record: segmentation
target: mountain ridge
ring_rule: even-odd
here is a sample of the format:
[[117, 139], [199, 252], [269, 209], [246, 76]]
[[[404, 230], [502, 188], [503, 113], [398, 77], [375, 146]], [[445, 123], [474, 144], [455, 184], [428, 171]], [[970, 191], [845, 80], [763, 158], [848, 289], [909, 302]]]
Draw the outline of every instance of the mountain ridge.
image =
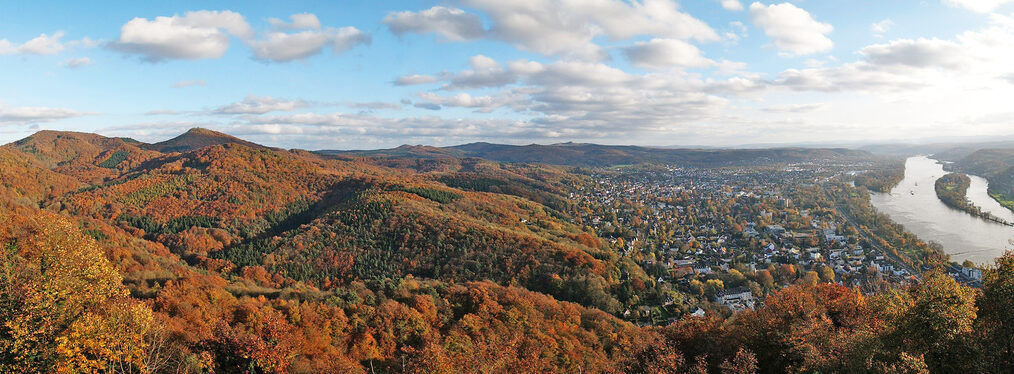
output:
[[[819, 160], [866, 158], [873, 156], [869, 151], [846, 148], [823, 148], [789, 147], [747, 149], [735, 148], [669, 148], [627, 145], [611, 145], [569, 142], [546, 144], [513, 145], [484, 142], [475, 142], [445, 147], [406, 144], [393, 148], [370, 150], [318, 150], [309, 152], [318, 155], [349, 160], [364, 158], [379, 160], [402, 159], [451, 159], [476, 158], [499, 162], [530, 163], [587, 167], [604, 167], [650, 163], [662, 163], [683, 164], [689, 166], [725, 166], [759, 164], [804, 162]], [[195, 127], [176, 137], [155, 143], [134, 143], [122, 138], [114, 138], [93, 134], [45, 130], [9, 144], [22, 145], [30, 139], [51, 137], [62, 138], [88, 138], [89, 142], [128, 148], [163, 153], [183, 153], [221, 144], [237, 144], [257, 149], [282, 149], [262, 145], [224, 133], [203, 128]]]
[[181, 153], [220, 144], [240, 144], [255, 148], [270, 148], [265, 146], [238, 138], [234, 136], [219, 132], [199, 127], [195, 127], [176, 137], [160, 142], [144, 145], [142, 147], [164, 153], [180, 152]]

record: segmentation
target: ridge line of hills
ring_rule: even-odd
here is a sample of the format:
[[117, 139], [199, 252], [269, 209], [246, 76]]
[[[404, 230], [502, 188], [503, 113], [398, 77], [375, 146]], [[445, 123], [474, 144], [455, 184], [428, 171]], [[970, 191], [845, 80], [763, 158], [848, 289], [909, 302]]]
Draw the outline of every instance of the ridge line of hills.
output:
[[[797, 162], [805, 160], [870, 157], [869, 152], [842, 148], [816, 148], [786, 147], [762, 149], [713, 148], [661, 148], [626, 145], [605, 145], [586, 143], [572, 143], [512, 145], [477, 142], [466, 144], [443, 147], [416, 145], [404, 145], [389, 149], [341, 151], [337, 150], [324, 150], [310, 151], [316, 154], [344, 159], [367, 158], [381, 159], [404, 158], [430, 159], [453, 158], [477, 158], [502, 162], [538, 163], [573, 166], [599, 167], [645, 163], [680, 163], [690, 165], [710, 166], [773, 162]], [[109, 138], [94, 134], [45, 130], [10, 144], [16, 146], [23, 145], [30, 141], [58, 144], [62, 138], [78, 138], [98, 148], [126, 148], [135, 147], [140, 150], [167, 153], [179, 152], [183, 153], [214, 145], [227, 144], [238, 144], [259, 149], [281, 149], [264, 146], [223, 133], [201, 128], [194, 128], [172, 139], [150, 144], [127, 138]]]
[[[274, 149], [205, 129], [193, 129], [171, 140], [150, 144], [86, 133], [43, 131], [0, 148], [0, 326], [0, 372], [104, 372], [113, 364], [150, 372], [296, 372], [401, 373], [504, 372], [691, 373], [859, 372], [901, 363], [949, 368], [946, 353], [968, 341], [951, 338], [943, 348], [919, 346], [940, 336], [967, 338], [976, 313], [963, 313], [975, 295], [946, 276], [933, 277], [892, 299], [877, 298], [837, 283], [796, 284], [795, 268], [784, 263], [776, 286], [771, 270], [743, 271], [771, 290], [765, 306], [730, 317], [729, 312], [708, 299], [721, 281], [709, 278], [694, 295], [671, 288], [645, 270], [649, 265], [623, 253], [624, 231], [599, 232], [584, 222], [590, 209], [574, 201], [575, 191], [596, 186], [595, 172], [573, 166], [613, 166], [652, 162], [719, 168], [736, 165], [783, 168], [785, 163], [835, 161], [877, 162], [869, 152], [837, 149], [689, 150], [583, 144], [513, 146], [479, 143], [445, 148], [408, 146], [366, 154]], [[923, 328], [920, 305], [955, 298], [936, 296], [947, 291], [959, 296], [958, 312], [942, 309], [941, 327]], [[683, 318], [666, 327], [637, 327], [625, 314], [650, 320], [661, 304]], [[990, 170], [1003, 170], [1006, 154], [981, 153]], [[966, 330], [939, 333], [957, 316]], [[885, 324], [907, 320], [917, 321], [883, 333]], [[691, 317], [692, 307], [708, 308], [706, 318]], [[914, 343], [900, 338], [926, 331], [927, 337]], [[629, 208], [618, 199], [602, 211]], [[975, 362], [969, 355], [953, 367]]]

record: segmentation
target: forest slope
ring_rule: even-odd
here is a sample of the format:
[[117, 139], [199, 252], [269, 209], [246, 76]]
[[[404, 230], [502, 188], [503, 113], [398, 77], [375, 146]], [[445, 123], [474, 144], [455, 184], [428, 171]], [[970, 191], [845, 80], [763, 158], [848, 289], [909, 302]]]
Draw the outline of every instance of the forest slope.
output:
[[[0, 149], [2, 176], [0, 218], [0, 372], [118, 371], [168, 373], [247, 372], [451, 373], [462, 372], [746, 373], [815, 372], [978, 372], [1014, 370], [1010, 325], [1014, 285], [1014, 254], [1001, 259], [986, 274], [981, 291], [961, 286], [949, 277], [931, 272], [913, 286], [872, 295], [812, 277], [794, 277], [755, 310], [730, 315], [710, 310], [705, 318], [685, 316], [666, 327], [642, 328], [618, 318], [624, 309], [639, 309], [639, 300], [663, 298], [639, 265], [618, 255], [618, 248], [581, 225], [568, 193], [594, 182], [579, 170], [541, 165], [504, 164], [471, 158], [356, 160], [226, 142], [168, 154], [148, 150], [99, 178], [61, 165], [96, 165], [103, 152], [142, 149], [132, 143], [58, 134], [46, 135]], [[42, 147], [44, 139], [84, 139], [74, 151]], [[714, 162], [742, 162], [740, 155]]]

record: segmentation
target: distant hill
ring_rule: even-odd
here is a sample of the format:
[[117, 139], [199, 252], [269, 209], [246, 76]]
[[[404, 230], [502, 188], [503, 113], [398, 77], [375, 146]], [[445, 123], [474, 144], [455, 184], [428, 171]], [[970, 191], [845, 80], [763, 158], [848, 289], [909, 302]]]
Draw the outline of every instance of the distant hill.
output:
[[159, 152], [139, 148], [143, 144], [128, 139], [104, 137], [96, 134], [62, 131], [46, 131], [39, 132], [28, 137], [3, 146], [7, 148], [17, 150], [35, 159], [46, 167], [59, 173], [71, 176], [83, 182], [93, 182], [114, 176], [120, 172], [136, 166], [145, 161], [161, 155]]
[[808, 161], [813, 160], [866, 158], [871, 156], [870, 152], [838, 148], [784, 148], [762, 149], [669, 149], [632, 146], [621, 146], [580, 143], [564, 143], [548, 145], [535, 144], [522, 146], [485, 143], [473, 143], [463, 145], [447, 147], [403, 146], [391, 149], [364, 151], [319, 151], [320, 154], [349, 157], [398, 158], [412, 157], [417, 158], [450, 158], [471, 157], [502, 162], [538, 163], [574, 166], [597, 167], [647, 163], [675, 163], [699, 166], [724, 166]]
[[10, 147], [0, 147], [0, 204], [11, 202], [29, 205], [35, 205], [48, 198], [59, 196], [82, 187], [85, 185], [71, 177], [50, 170], [41, 162], [24, 153]]
[[968, 173], [985, 176], [994, 175], [1004, 171], [1014, 165], [1014, 147], [1007, 149], [982, 149], [976, 150], [964, 157], [955, 161], [954, 166], [959, 168]]
[[878, 144], [861, 146], [857, 149], [868, 151], [872, 153], [877, 154], [896, 156], [911, 156], [920, 154], [927, 155], [933, 155], [935, 159], [947, 161], [957, 161], [969, 156], [975, 152], [982, 149], [999, 149], [1014, 148], [1014, 141], [1008, 140], [1003, 140], [999, 141], [991, 141], [987, 142], [983, 141], [958, 143], [943, 143], [939, 142], [935, 143], [919, 144]]
[[5, 146], [13, 148], [32, 155], [37, 159], [52, 168], [77, 161], [83, 158], [92, 159], [106, 152], [120, 150], [135, 151], [140, 143], [127, 141], [122, 138], [111, 138], [89, 133], [43, 130], [28, 137], [14, 142]]
[[984, 177], [989, 181], [989, 193], [1003, 205], [1014, 211], [1014, 148], [1006, 148], [1002, 149], [982, 149], [976, 150], [954, 162], [949, 168], [955, 170]]
[[227, 144], [239, 144], [254, 148], [259, 148], [263, 149], [268, 147], [266, 147], [219, 132], [202, 128], [192, 128], [185, 133], [172, 139], [152, 144], [146, 144], [141, 146], [145, 148], [165, 153], [180, 152], [181, 153], [216, 145]]

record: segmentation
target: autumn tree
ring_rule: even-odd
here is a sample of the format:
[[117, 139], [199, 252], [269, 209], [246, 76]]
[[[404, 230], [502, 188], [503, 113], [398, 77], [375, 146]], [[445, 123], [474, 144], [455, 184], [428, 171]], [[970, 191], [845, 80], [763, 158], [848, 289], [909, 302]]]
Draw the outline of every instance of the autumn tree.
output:
[[114, 371], [118, 368], [145, 368], [148, 341], [144, 338], [157, 330], [150, 309], [129, 297], [121, 277], [106, 259], [93, 240], [83, 235], [69, 222], [54, 214], [18, 207], [13, 213], [0, 211], [0, 221], [7, 223], [0, 231], [0, 243], [4, 243], [0, 269], [0, 372], [79, 372]]
[[1001, 257], [995, 260], [995, 265], [986, 271], [983, 282], [983, 293], [978, 303], [979, 307], [979, 315], [978, 328], [983, 334], [984, 352], [991, 369], [1000, 372], [1014, 372], [1014, 252], [1008, 251]]
[[953, 278], [940, 273], [931, 273], [919, 284], [912, 287], [907, 294], [907, 308], [896, 322], [898, 338], [906, 352], [925, 354], [925, 360], [931, 372], [954, 372], [970, 367], [976, 362], [978, 353], [972, 335], [977, 313], [974, 291], [957, 283]]

